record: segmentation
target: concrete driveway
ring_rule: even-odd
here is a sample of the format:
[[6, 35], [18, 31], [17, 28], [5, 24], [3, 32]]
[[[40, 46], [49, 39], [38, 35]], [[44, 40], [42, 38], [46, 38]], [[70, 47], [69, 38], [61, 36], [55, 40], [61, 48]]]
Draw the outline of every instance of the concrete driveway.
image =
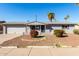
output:
[[19, 36], [21, 36], [21, 34], [0, 34], [0, 44], [4, 42], [5, 41], [15, 38]]

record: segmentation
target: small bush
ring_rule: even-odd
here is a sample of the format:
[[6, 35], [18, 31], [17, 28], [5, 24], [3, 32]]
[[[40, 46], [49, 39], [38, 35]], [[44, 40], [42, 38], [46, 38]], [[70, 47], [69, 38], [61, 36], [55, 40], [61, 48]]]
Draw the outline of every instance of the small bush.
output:
[[54, 30], [54, 34], [58, 37], [62, 37], [65, 32], [63, 31], [65, 30], [60, 30], [56, 29], [58, 30]]
[[77, 29], [75, 29], [73, 30], [74, 34], [79, 34], [79, 30]]
[[33, 38], [38, 36], [38, 31], [34, 30], [31, 30], [30, 34], [32, 38], [33, 36]]

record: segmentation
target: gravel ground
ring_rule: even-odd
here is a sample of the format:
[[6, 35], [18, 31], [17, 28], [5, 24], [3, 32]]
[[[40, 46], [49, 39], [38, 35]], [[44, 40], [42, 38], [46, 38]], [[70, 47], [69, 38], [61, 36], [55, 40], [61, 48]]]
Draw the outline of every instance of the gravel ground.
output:
[[74, 46], [79, 46], [79, 35], [72, 34], [68, 34], [68, 37], [65, 37], [59, 38], [53, 35], [45, 35], [45, 37], [35, 38], [31, 38], [29, 35], [23, 36], [18, 37], [11, 40], [8, 40], [4, 42], [1, 44], [0, 45], [1, 46], [51, 46], [55, 44], [60, 42], [60, 44], [71, 46], [76, 47]]

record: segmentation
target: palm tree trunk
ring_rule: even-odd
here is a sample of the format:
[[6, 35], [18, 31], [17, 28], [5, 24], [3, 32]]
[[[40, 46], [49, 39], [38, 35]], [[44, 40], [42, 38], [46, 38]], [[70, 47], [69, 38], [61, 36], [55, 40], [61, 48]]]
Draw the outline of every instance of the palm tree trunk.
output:
[[52, 22], [52, 20], [49, 21]]

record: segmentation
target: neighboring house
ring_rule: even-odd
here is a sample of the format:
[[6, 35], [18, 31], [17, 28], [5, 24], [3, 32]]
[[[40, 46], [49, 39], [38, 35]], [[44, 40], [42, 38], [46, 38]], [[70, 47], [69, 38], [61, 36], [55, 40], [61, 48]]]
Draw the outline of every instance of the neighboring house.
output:
[[77, 24], [76, 26], [75, 24], [75, 29], [78, 29], [79, 31], [79, 24]]
[[18, 22], [5, 22], [1, 23], [2, 28], [1, 26], [2, 30], [1, 28], [0, 30], [4, 32], [1, 33], [5, 34], [9, 34], [13, 33], [20, 34], [25, 34], [23, 33], [29, 34], [32, 29], [35, 29], [41, 33], [49, 33], [50, 35], [51, 30], [58, 29], [62, 29], [66, 30], [66, 32], [72, 33], [73, 31], [71, 30], [73, 30], [75, 25], [77, 25], [75, 23], [63, 22], [49, 22], [45, 23], [47, 22], [41, 22], [35, 21], [33, 22], [24, 22], [26, 23], [22, 22], [24, 23], [20, 22], [22, 23]]
[[3, 34], [3, 23], [5, 23], [5, 21], [0, 21], [0, 34]]

